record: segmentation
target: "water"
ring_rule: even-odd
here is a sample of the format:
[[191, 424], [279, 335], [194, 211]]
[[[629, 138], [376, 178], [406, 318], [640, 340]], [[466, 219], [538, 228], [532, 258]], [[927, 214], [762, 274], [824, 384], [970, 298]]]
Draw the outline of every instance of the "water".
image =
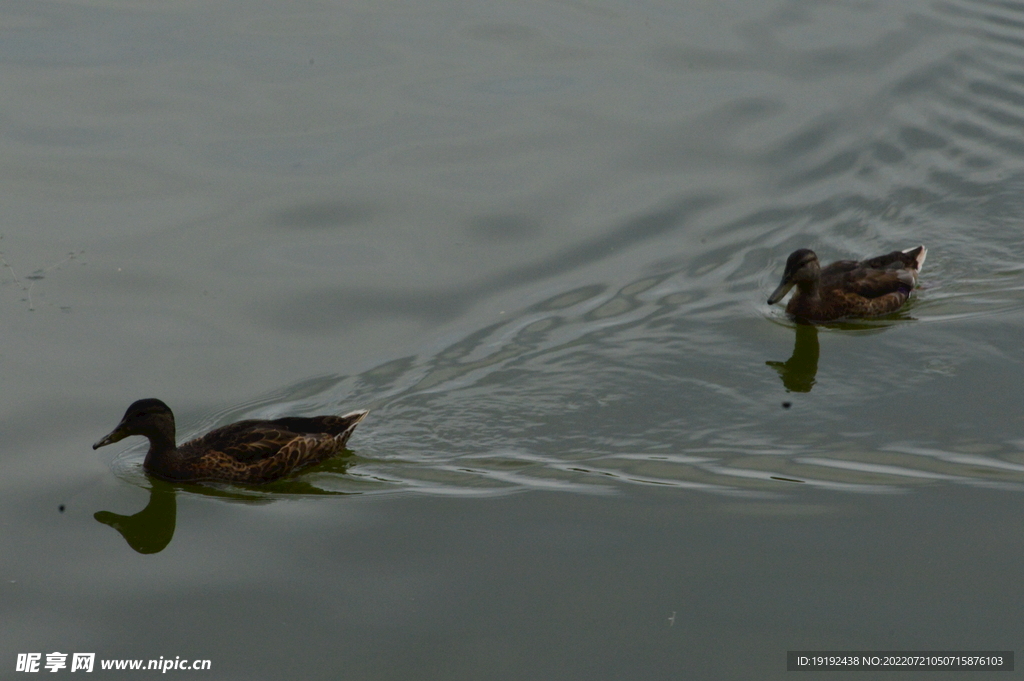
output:
[[[98, 659], [210, 659], [212, 678], [782, 678], [787, 649], [1013, 650], [1021, 634], [1019, 494], [1024, 491], [1022, 202], [1024, 74], [1020, 8], [1010, 3], [961, 3], [559, 4], [252, 5], [11, 3], [1, 16], [0, 71], [6, 102], [0, 124], [0, 310], [0, 442], [4, 443], [0, 580], [6, 638], [0, 663], [13, 673], [18, 653], [95, 652]], [[92, 452], [132, 400], [159, 396], [175, 410], [181, 439], [241, 418], [372, 410], [350, 441], [351, 454], [269, 487], [164, 484], [145, 477], [136, 440]], [[930, 247], [919, 293], [906, 309], [882, 320], [799, 328], [766, 304], [791, 250], [812, 247], [824, 261], [865, 257], [922, 243]]]

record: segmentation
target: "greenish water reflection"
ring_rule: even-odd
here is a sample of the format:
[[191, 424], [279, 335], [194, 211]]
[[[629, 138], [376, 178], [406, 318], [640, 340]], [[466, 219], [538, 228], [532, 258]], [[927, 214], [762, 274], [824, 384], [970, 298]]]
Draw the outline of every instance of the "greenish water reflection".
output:
[[915, 321], [905, 309], [899, 312], [879, 318], [857, 319], [815, 325], [799, 322], [794, 323], [794, 347], [790, 358], [783, 362], [777, 361], [766, 361], [766, 365], [776, 369], [788, 392], [810, 392], [816, 382], [820, 353], [818, 334], [819, 328], [865, 334], [875, 334], [880, 333], [900, 322]]
[[805, 324], [798, 324], [795, 329], [795, 339], [793, 351], [791, 357], [784, 362], [774, 361], [766, 361], [767, 365], [773, 367], [778, 373], [787, 391], [792, 392], [810, 392], [816, 381], [820, 351], [817, 326]]
[[[146, 477], [151, 482], [149, 502], [142, 510], [132, 515], [123, 515], [108, 511], [98, 511], [93, 515], [97, 521], [118, 531], [133, 550], [143, 554], [155, 554], [163, 550], [170, 544], [175, 532], [177, 507], [176, 496], [180, 490], [249, 503], [267, 503], [277, 496], [316, 495], [346, 495], [351, 493], [323, 489], [304, 479], [286, 479], [252, 488], [227, 486], [223, 487], [200, 484], [175, 484], [150, 476]], [[336, 474], [343, 474], [351, 464], [350, 458], [335, 457], [314, 468], [302, 472], [321, 471]]]
[[153, 484], [150, 490], [150, 499], [146, 507], [134, 515], [122, 515], [107, 511], [98, 511], [93, 515], [96, 520], [113, 528], [121, 534], [132, 549], [143, 554], [152, 554], [160, 552], [170, 544], [174, 534], [176, 522], [176, 490], [172, 484], [156, 479], [151, 479]]

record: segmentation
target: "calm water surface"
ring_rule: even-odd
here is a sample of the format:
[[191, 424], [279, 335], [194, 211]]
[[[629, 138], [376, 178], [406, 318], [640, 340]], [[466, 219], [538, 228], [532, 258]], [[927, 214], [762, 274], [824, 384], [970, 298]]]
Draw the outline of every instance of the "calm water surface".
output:
[[[5, 678], [21, 653], [94, 652], [98, 659], [210, 659], [208, 678], [441, 679], [785, 678], [786, 650], [1016, 650], [1021, 639], [1024, 472], [1024, 228], [1024, 12], [1013, 2], [592, 3], [167, 3], [126, 2], [10, 2], [0, 12], [0, 316], [0, 440], [2, 451], [0, 594]], [[372, 409], [350, 442], [351, 454], [268, 488], [162, 484], [143, 475], [141, 442], [91, 451], [135, 398], [159, 396], [176, 410], [180, 439], [238, 419]], [[923, 243], [930, 249], [919, 295], [898, 315], [862, 323], [799, 328], [765, 303], [792, 249], [811, 247], [825, 260], [865, 257]]]

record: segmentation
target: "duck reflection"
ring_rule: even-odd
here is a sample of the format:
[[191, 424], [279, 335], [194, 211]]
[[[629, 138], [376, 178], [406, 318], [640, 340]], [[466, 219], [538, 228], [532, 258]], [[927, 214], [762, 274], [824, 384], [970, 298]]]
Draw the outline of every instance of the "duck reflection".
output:
[[815, 383], [820, 351], [818, 337], [818, 330], [816, 326], [809, 324], [797, 324], [795, 330], [795, 340], [794, 347], [791, 357], [784, 362], [774, 361], [766, 361], [767, 365], [773, 367], [778, 373], [787, 391], [794, 392], [809, 392]]
[[150, 500], [146, 507], [134, 515], [127, 516], [107, 511], [98, 511], [93, 515], [96, 520], [111, 527], [120, 532], [131, 548], [141, 554], [151, 554], [160, 552], [168, 545], [173, 537], [176, 521], [176, 492], [173, 484], [151, 477]]
[[[166, 548], [172, 540], [176, 525], [176, 496], [179, 491], [185, 491], [250, 503], [269, 503], [279, 496], [310, 495], [347, 495], [351, 493], [323, 489], [301, 479], [284, 480], [262, 485], [249, 491], [244, 487], [221, 488], [201, 484], [173, 483], [147, 475], [150, 485], [150, 499], [145, 508], [133, 515], [124, 515], [106, 511], [99, 511], [93, 514], [96, 520], [117, 530], [132, 549], [141, 554], [155, 554]], [[336, 457], [319, 466], [315, 470], [329, 473], [344, 474], [352, 461]]]

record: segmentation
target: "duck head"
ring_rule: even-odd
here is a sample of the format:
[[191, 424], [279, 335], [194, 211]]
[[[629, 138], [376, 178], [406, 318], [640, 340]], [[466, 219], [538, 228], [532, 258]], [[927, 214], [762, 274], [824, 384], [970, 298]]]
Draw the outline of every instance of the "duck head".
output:
[[789, 255], [781, 283], [768, 298], [768, 304], [774, 304], [780, 301], [789, 291], [793, 286], [805, 283], [809, 285], [816, 281], [820, 278], [820, 265], [816, 254], [808, 249], [800, 249]]
[[175, 426], [173, 414], [168, 406], [159, 399], [150, 398], [136, 401], [129, 407], [118, 425], [107, 435], [93, 445], [93, 450], [119, 441], [133, 435], [142, 435], [147, 437], [151, 443], [170, 443], [171, 448], [174, 448]]

